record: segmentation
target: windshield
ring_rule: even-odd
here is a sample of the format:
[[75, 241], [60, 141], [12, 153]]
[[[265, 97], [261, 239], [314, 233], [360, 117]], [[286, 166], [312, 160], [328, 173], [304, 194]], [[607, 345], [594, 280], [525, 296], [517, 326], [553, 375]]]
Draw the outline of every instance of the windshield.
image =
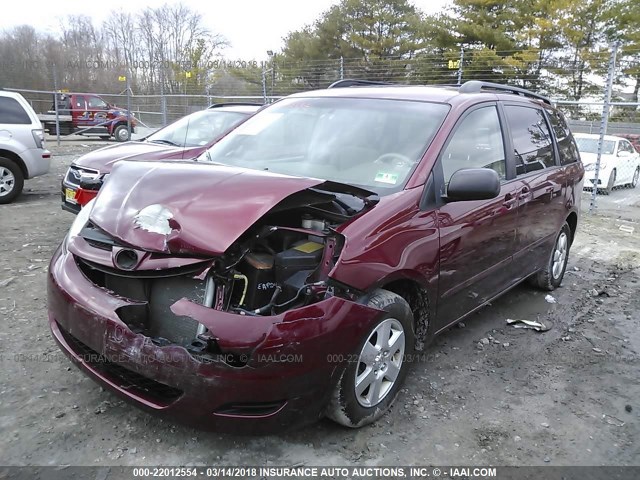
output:
[[290, 175], [317, 178], [363, 187], [382, 195], [401, 190], [442, 123], [449, 109], [448, 105], [420, 102], [377, 99], [326, 98], [294, 98], [281, 101], [252, 117], [202, 155], [200, 160]]
[[146, 141], [160, 143], [164, 143], [181, 147], [191, 147], [207, 145], [247, 117], [246, 113], [215, 110], [205, 110], [188, 115], [149, 136]]
[[[590, 153], [597, 154], [598, 150], [598, 138], [582, 137], [576, 137], [578, 148], [581, 153]], [[615, 148], [615, 142], [610, 140], [604, 140], [602, 154], [609, 155], [613, 155]]]

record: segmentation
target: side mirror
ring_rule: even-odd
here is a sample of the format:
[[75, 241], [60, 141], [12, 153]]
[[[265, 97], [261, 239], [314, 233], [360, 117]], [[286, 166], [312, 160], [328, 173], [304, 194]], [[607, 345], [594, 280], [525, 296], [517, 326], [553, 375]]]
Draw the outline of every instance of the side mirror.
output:
[[621, 158], [625, 158], [630, 156], [632, 155], [631, 152], [625, 151], [619, 151], [617, 155], [617, 156]]
[[470, 169], [462, 169], [455, 172], [452, 176], [449, 182], [445, 199], [447, 202], [481, 200], [496, 198], [500, 193], [501, 188], [499, 175], [495, 170], [486, 168], [474, 168]]

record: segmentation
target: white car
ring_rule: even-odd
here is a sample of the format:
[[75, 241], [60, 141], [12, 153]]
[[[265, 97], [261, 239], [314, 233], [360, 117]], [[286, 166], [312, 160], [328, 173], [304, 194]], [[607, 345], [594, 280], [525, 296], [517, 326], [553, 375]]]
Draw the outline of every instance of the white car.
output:
[[[633, 188], [637, 185], [640, 174], [640, 155], [629, 141], [620, 137], [605, 135], [604, 140], [598, 178], [598, 190], [608, 195], [614, 187], [624, 186]], [[596, 165], [599, 135], [595, 134], [582, 134], [578, 133], [573, 135], [577, 143], [581, 158], [585, 168], [585, 174], [584, 189], [590, 189], [594, 187], [595, 183]]]
[[45, 148], [44, 133], [42, 125], [32, 107], [19, 93], [4, 91], [0, 91], [0, 204], [11, 203], [22, 191], [25, 179], [45, 174], [50, 170], [51, 153]]

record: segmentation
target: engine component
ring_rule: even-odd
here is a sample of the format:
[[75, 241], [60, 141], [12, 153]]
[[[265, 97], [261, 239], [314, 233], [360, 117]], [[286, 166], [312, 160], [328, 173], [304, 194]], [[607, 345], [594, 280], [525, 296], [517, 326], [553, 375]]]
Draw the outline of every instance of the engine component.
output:
[[182, 298], [187, 298], [197, 303], [203, 303], [205, 295], [205, 282], [183, 277], [171, 277], [167, 278], [155, 279], [151, 285], [149, 299], [149, 336], [165, 338], [180, 345], [189, 345], [196, 336], [198, 332], [199, 323], [190, 318], [177, 316], [171, 312], [169, 307]]
[[275, 255], [275, 279], [276, 283], [283, 285], [287, 279], [297, 272], [304, 270], [314, 270], [318, 265], [321, 259], [323, 248], [323, 244], [309, 240], [302, 240], [293, 244], [292, 248], [280, 252]]
[[325, 220], [320, 220], [314, 219], [311, 215], [305, 214], [302, 218], [302, 227], [311, 230], [322, 232], [325, 228]]
[[241, 307], [250, 310], [256, 309], [269, 303], [273, 295], [276, 285], [274, 269], [274, 258], [272, 254], [250, 252], [244, 258], [239, 266], [239, 270], [243, 273], [247, 280], [245, 286], [246, 291], [243, 303], [241, 298], [236, 299], [237, 304]]
[[241, 280], [243, 283], [243, 288], [241, 296], [238, 302], [238, 305], [243, 305], [245, 301], [246, 296], [248, 289], [249, 281], [246, 275], [238, 274], [234, 274], [234, 280]]
[[[306, 229], [313, 230], [319, 232], [323, 232], [326, 228], [326, 224], [324, 220], [314, 219], [310, 214], [305, 214], [302, 218], [302, 227]], [[323, 240], [322, 237], [314, 236], [309, 236], [309, 240], [313, 242], [322, 243]]]
[[312, 270], [300, 270], [295, 273], [285, 280], [284, 282], [282, 295], [278, 299], [280, 303], [285, 303], [295, 298], [307, 283], [307, 279], [312, 272]]

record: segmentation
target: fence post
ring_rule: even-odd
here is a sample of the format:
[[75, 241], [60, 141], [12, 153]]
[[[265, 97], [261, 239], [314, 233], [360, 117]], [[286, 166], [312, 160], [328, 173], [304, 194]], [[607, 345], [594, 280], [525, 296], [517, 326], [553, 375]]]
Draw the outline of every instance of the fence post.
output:
[[340, 58], [340, 80], [343, 80], [344, 78], [344, 60], [342, 55]]
[[600, 125], [595, 172], [595, 178], [591, 196], [591, 200], [589, 209], [589, 213], [593, 213], [597, 208], [597, 194], [601, 160], [604, 143], [604, 137], [607, 131], [613, 83], [615, 74], [616, 58], [617, 52], [619, 45], [617, 41], [612, 44], [612, 49], [609, 61], [606, 86], [605, 90], [602, 115]]
[[126, 80], [127, 102], [127, 120], [128, 140], [131, 141], [131, 98], [130, 69], [127, 69], [126, 74]]
[[165, 76], [163, 63], [161, 63], [160, 87], [161, 103], [162, 123], [163, 127], [167, 125], [167, 107], [165, 94], [164, 89]]
[[265, 104], [267, 103], [267, 99], [266, 80], [266, 70], [264, 65], [263, 64], [262, 71], [262, 87], [263, 99], [263, 103]]
[[52, 66], [53, 75], [54, 95], [53, 94], [54, 102], [55, 118], [56, 130], [57, 146], [60, 146], [60, 125], [58, 103], [58, 97], [57, 70], [55, 62]]
[[457, 83], [459, 85], [461, 85], [462, 81], [463, 70], [464, 52], [464, 48], [465, 47], [461, 46], [460, 51], [460, 55], [458, 72]]

